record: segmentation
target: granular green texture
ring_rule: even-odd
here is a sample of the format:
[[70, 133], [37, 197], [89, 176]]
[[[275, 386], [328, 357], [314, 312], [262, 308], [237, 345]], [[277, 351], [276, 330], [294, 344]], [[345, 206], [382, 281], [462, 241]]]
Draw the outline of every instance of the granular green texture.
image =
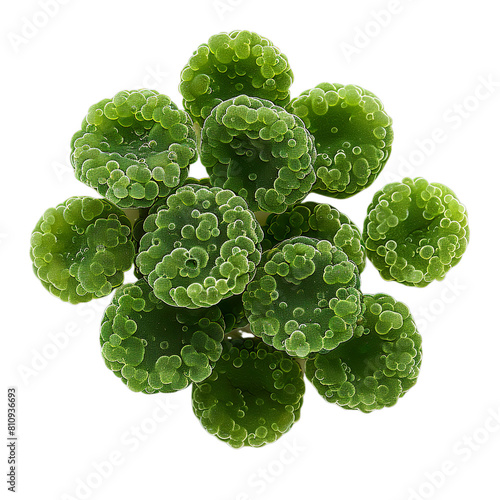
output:
[[181, 184], [188, 175], [189, 165], [197, 160], [196, 137], [191, 119], [184, 110], [179, 110], [170, 98], [153, 90], [121, 91], [111, 99], [105, 99], [92, 106], [83, 121], [81, 130], [74, 135], [71, 142], [71, 160], [77, 179], [95, 189], [103, 196], [121, 208], [135, 207], [140, 208], [152, 206], [157, 197], [164, 197]]
[[306, 361], [306, 375], [324, 399], [348, 409], [356, 409], [366, 412], [394, 405], [416, 383], [420, 368], [422, 355], [421, 344], [421, 337], [417, 331], [415, 323], [407, 306], [386, 294], [364, 295], [365, 310], [364, 335], [349, 340], [327, 354], [318, 354]]
[[357, 265], [359, 272], [364, 269], [366, 261], [366, 252], [359, 228], [344, 214], [328, 204], [311, 202], [304, 203], [295, 205], [282, 214], [273, 214], [269, 215], [263, 228], [264, 232], [264, 239], [262, 243], [263, 251], [273, 247], [283, 240], [298, 236], [304, 236], [319, 239], [326, 239], [346, 253], [347, 257]]
[[316, 87], [306, 91], [290, 102], [286, 109], [300, 117], [315, 139], [315, 144], [318, 155], [314, 167], [318, 178], [312, 190], [321, 194], [337, 198], [347, 198], [368, 187], [377, 177], [387, 161], [391, 151], [393, 139], [392, 120], [386, 113], [380, 100], [372, 93], [358, 86], [322, 83]]
[[242, 94], [269, 100], [284, 107], [290, 100], [289, 88], [294, 79], [287, 59], [271, 41], [252, 32], [246, 31], [233, 31], [229, 33], [220, 33], [211, 37], [207, 44], [200, 45], [182, 71], [179, 89], [183, 97], [183, 105], [194, 121], [202, 125], [215, 106], [226, 100]]
[[55, 207], [45, 211], [32, 232], [30, 252], [34, 272], [47, 290], [64, 301], [75, 303], [85, 302], [108, 295], [113, 289], [123, 283], [125, 272], [132, 266], [134, 255], [134, 246], [131, 240], [131, 223], [122, 211], [105, 200], [84, 197], [72, 197]]
[[277, 351], [255, 338], [251, 339], [224, 340], [223, 352], [210, 377], [202, 383], [193, 384], [192, 402], [194, 412], [206, 430], [235, 448], [244, 446], [259, 447], [275, 441], [290, 429], [299, 418], [305, 390], [302, 371], [298, 363], [283, 352]]
[[247, 201], [250, 209], [256, 211], [260, 210], [276, 213], [282, 213], [291, 205], [300, 201], [309, 193], [316, 178], [313, 167], [316, 156], [313, 140], [302, 120], [269, 101], [242, 95], [223, 102], [217, 106], [206, 120], [202, 130], [200, 157], [208, 172], [212, 185], [232, 190]]
[[185, 388], [192, 382], [200, 382], [209, 376], [222, 351], [222, 342], [224, 335], [224, 323], [220, 309], [216, 306], [194, 310], [168, 306], [154, 295], [150, 286], [143, 279], [133, 284], [122, 285], [116, 292], [111, 303], [106, 309], [101, 325], [101, 334], [100, 338], [103, 356], [106, 364], [132, 391], [145, 393], [172, 392]]
[[348, 259], [344, 252], [329, 241], [303, 237], [297, 237], [285, 241], [265, 252], [254, 279], [248, 286], [243, 295], [243, 302], [253, 334], [261, 338], [268, 344], [279, 350], [285, 350], [289, 355], [302, 358], [316, 352], [327, 352], [353, 336], [361, 334], [362, 328], [358, 323], [363, 312], [362, 296], [360, 290], [359, 272], [356, 265]]
[[395, 182], [387, 185], [375, 194], [365, 219], [363, 237], [367, 250], [368, 257], [385, 280], [393, 280], [411, 286], [424, 287], [434, 280], [442, 280], [448, 271], [459, 262], [466, 249], [469, 239], [469, 232], [467, 211], [450, 188], [438, 183], [430, 183], [422, 178], [411, 179], [406, 177], [402, 182]]
[[246, 313], [243, 305], [242, 294], [234, 295], [226, 299], [221, 300], [218, 305], [222, 312], [226, 328], [225, 333], [229, 333], [234, 329], [242, 328], [248, 324], [248, 320], [246, 317]]
[[261, 256], [262, 230], [243, 198], [235, 195], [232, 191], [195, 185], [188, 185], [180, 188], [166, 200], [166, 207], [148, 216], [144, 223], [145, 235], [141, 238], [139, 252], [136, 261], [140, 271], [147, 279], [157, 297], [170, 305], [189, 308], [204, 307], [216, 304], [221, 300], [243, 292], [247, 284], [253, 277]]

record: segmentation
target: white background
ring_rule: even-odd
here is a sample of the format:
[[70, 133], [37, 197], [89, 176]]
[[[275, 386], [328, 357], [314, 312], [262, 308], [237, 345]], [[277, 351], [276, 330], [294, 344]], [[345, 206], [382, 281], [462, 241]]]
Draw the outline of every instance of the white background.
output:
[[[2, 264], [2, 388], [18, 386], [18, 499], [201, 498], [205, 499], [336, 498], [388, 500], [499, 498], [500, 424], [498, 293], [499, 274], [497, 249], [499, 186], [499, 102], [500, 86], [498, 17], [490, 0], [468, 2], [420, 0], [334, 1], [207, 0], [186, 2], [105, 0], [48, 0], [45, 15], [42, 0], [3, 1], [0, 14], [2, 32], [1, 177], [0, 260]], [[33, 275], [28, 251], [30, 233], [43, 211], [73, 195], [95, 195], [94, 191], [75, 180], [69, 165], [69, 142], [90, 105], [121, 90], [151, 86], [182, 103], [177, 89], [180, 71], [195, 48], [217, 32], [248, 28], [271, 39], [288, 57], [295, 74], [292, 96], [323, 81], [358, 84], [379, 95], [394, 121], [395, 140], [392, 155], [382, 174], [370, 188], [349, 200], [329, 200], [361, 226], [373, 194], [389, 181], [419, 176], [449, 185], [470, 211], [471, 243], [461, 263], [449, 273], [446, 280], [419, 290], [383, 281], [370, 263], [361, 278], [364, 293], [385, 292], [408, 304], [419, 324], [425, 353], [419, 383], [394, 407], [367, 414], [342, 409], [323, 401], [308, 382], [300, 421], [279, 441], [264, 448], [235, 450], [206, 433], [190, 410], [190, 389], [171, 395], [150, 396], [132, 393], [104, 365], [99, 348], [99, 324], [110, 297], [77, 307], [49, 295]], [[0, 459], [5, 479], [7, 448], [3, 444]], [[197, 164], [192, 173], [202, 175], [202, 166]], [[3, 409], [1, 436], [6, 433]], [[6, 409], [6, 393], [0, 399]]]

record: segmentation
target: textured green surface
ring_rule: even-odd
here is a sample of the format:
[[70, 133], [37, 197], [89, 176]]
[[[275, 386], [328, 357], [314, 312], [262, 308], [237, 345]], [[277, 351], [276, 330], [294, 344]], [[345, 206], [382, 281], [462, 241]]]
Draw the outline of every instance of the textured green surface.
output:
[[437, 183], [431, 183], [421, 178], [412, 179], [406, 178], [402, 181], [389, 184], [375, 194], [372, 202], [368, 208], [368, 214], [365, 220], [363, 236], [367, 250], [367, 255], [384, 279], [397, 281], [406, 285], [424, 287], [434, 280], [443, 280], [448, 270], [459, 262], [466, 249], [469, 238], [468, 219], [466, 209], [447, 186]]
[[88, 197], [72, 197], [55, 207], [47, 209], [36, 225], [31, 236], [30, 255], [35, 273], [47, 290], [64, 301], [75, 303], [84, 302], [107, 295], [124, 281], [124, 272], [132, 266], [134, 254], [134, 248], [131, 238], [131, 226], [129, 220], [122, 211], [105, 200]]
[[191, 308], [211, 306], [234, 294], [241, 294], [255, 273], [255, 269], [261, 258], [262, 229], [242, 198], [227, 190], [196, 185], [188, 185], [180, 188], [166, 200], [167, 208], [160, 209], [157, 213], [149, 215], [144, 224], [145, 233], [140, 242], [140, 252], [136, 260], [140, 272], [146, 276], [157, 297], [171, 305]]
[[106, 310], [102, 321], [100, 338], [103, 356], [106, 364], [131, 390], [144, 393], [173, 392], [185, 388], [192, 382], [200, 382], [209, 376], [222, 351], [222, 342], [224, 334], [224, 323], [220, 309], [216, 306], [194, 310], [168, 306], [154, 295], [150, 286], [142, 279], [136, 283], [123, 285], [116, 292], [111, 303]]
[[306, 360], [306, 376], [326, 400], [348, 409], [357, 409], [366, 412], [394, 405], [416, 383], [421, 363], [422, 352], [421, 347], [421, 337], [417, 331], [415, 323], [407, 306], [386, 294], [364, 295], [365, 310], [364, 336], [353, 338], [326, 354], [319, 354]]
[[363, 309], [358, 269], [355, 264], [349, 261], [345, 253], [326, 240], [320, 240], [304, 237], [297, 237], [285, 241], [264, 253], [255, 277], [243, 294], [243, 302], [252, 331], [257, 336], [261, 337], [266, 343], [297, 357], [305, 357], [314, 352], [325, 352], [335, 348], [341, 343], [362, 332], [362, 327], [358, 325]]
[[188, 174], [189, 165], [197, 160], [196, 138], [191, 119], [184, 110], [179, 110], [170, 98], [153, 90], [121, 91], [111, 99], [105, 99], [92, 106], [83, 121], [81, 130], [74, 135], [71, 142], [71, 160], [77, 179], [95, 189], [110, 201], [120, 207], [150, 207], [157, 197], [165, 197], [175, 188], [183, 183]]
[[259, 447], [275, 441], [290, 429], [293, 424], [299, 419], [305, 388], [302, 371], [298, 363], [284, 353], [274, 349], [255, 339], [237, 339], [224, 341], [223, 352], [210, 377], [200, 384], [193, 384], [192, 400], [194, 413], [207, 431], [236, 448], [243, 446]]
[[345, 252], [348, 258], [356, 264], [360, 272], [364, 269], [366, 261], [366, 253], [359, 228], [344, 214], [328, 204], [311, 202], [304, 203], [295, 205], [282, 214], [275, 214], [269, 215], [264, 226], [264, 239], [262, 243], [263, 251], [271, 248], [283, 240], [298, 236], [304, 236], [319, 239], [326, 239]]
[[306, 91], [298, 97], [293, 99], [287, 107], [288, 111], [300, 117], [314, 137], [318, 155], [314, 166], [317, 176], [313, 190], [324, 195], [339, 198], [348, 198], [372, 184], [389, 158], [393, 139], [392, 120], [386, 113], [380, 100], [372, 93], [358, 86], [323, 83], [314, 88]]
[[200, 157], [208, 172], [212, 185], [232, 190], [246, 200], [250, 209], [255, 211], [260, 210], [276, 213], [284, 212], [288, 206], [300, 201], [309, 193], [316, 178], [313, 167], [316, 156], [313, 140], [301, 120], [270, 101], [248, 97], [243, 95], [223, 102], [217, 106], [206, 120], [202, 130], [201, 148]]
[[211, 37], [207, 44], [201, 44], [191, 57], [181, 74], [181, 81], [179, 89], [183, 97], [183, 105], [196, 123], [202, 124], [216, 105], [223, 101], [242, 94], [266, 99], [283, 106], [290, 101], [289, 88], [293, 80], [293, 74], [287, 59], [268, 39], [248, 31], [234, 31], [230, 33], [220, 33]]

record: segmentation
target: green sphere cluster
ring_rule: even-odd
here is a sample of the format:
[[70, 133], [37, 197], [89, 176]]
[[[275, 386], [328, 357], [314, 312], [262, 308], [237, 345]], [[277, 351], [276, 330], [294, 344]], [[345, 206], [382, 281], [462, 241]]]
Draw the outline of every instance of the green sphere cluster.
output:
[[71, 160], [77, 179], [97, 190], [99, 194], [121, 208], [134, 207], [138, 208], [151, 206], [158, 197], [165, 197], [181, 184], [188, 175], [188, 166], [197, 160], [197, 152], [194, 127], [189, 116], [184, 110], [179, 110], [170, 98], [153, 90], [142, 89], [135, 91], [122, 91], [110, 99], [105, 99], [91, 106], [82, 124], [81, 130], [74, 134], [71, 143]]
[[229, 33], [222, 33], [212, 36], [207, 43], [201, 44], [191, 57], [181, 74], [181, 81], [179, 89], [183, 97], [183, 104], [195, 122], [201, 125], [210, 114], [215, 106], [228, 99], [241, 95], [245, 95], [269, 100], [281, 106], [288, 104], [290, 100], [289, 88], [293, 81], [293, 75], [287, 57], [268, 39], [248, 31], [233, 31]]
[[190, 383], [204, 380], [211, 374], [214, 364], [220, 357], [224, 335], [224, 323], [220, 309], [216, 306], [194, 310], [169, 306], [155, 296], [150, 287], [143, 279], [134, 284], [124, 284], [116, 292], [103, 317], [100, 336], [102, 352], [106, 365], [133, 391], [146, 393], [173, 392], [187, 387]]
[[[469, 240], [467, 210], [448, 187], [419, 178], [390, 183], [376, 193], [368, 209], [363, 231], [346, 215], [328, 203], [305, 199], [310, 193], [345, 199], [372, 185], [389, 158], [393, 140], [392, 121], [379, 98], [359, 86], [323, 83], [289, 100], [293, 75], [287, 57], [268, 39], [247, 30], [216, 34], [198, 48], [182, 71], [180, 85], [184, 110], [177, 107], [168, 96], [149, 89], [122, 91], [91, 106], [79, 130], [72, 137], [70, 158], [77, 179], [96, 190], [103, 198], [73, 197], [44, 213], [31, 234], [30, 255], [36, 277], [51, 294], [74, 304], [114, 293], [100, 324], [100, 344], [105, 366], [131, 391], [149, 395], [179, 391], [192, 386], [192, 410], [206, 431], [234, 448], [259, 447], [276, 441], [299, 421], [306, 381], [328, 402], [366, 413], [395, 405], [416, 383], [422, 360], [422, 340], [408, 307], [387, 294], [364, 295], [361, 276], [368, 257], [383, 278], [419, 288], [440, 280], [461, 260]], [[196, 180], [188, 170], [198, 157], [208, 176]], [[132, 267], [136, 279], [126, 284], [124, 273]]]
[[301, 367], [295, 360], [284, 353], [273, 349], [256, 339], [246, 339], [225, 340], [222, 354], [215, 366], [212, 375], [203, 382], [193, 384], [193, 406], [194, 412], [206, 430], [235, 448], [246, 446], [260, 447], [275, 441], [290, 429], [294, 422], [299, 419], [305, 388]]
[[392, 120], [385, 111], [382, 102], [372, 93], [358, 86], [324, 83], [304, 92], [287, 106], [287, 110], [301, 118], [310, 132], [314, 135], [318, 155], [314, 167], [318, 178], [312, 190], [318, 193], [336, 198], [346, 198], [352, 196], [372, 184], [384, 166], [390, 155], [393, 141]]
[[304, 237], [297, 237], [282, 242], [264, 254], [254, 279], [248, 286], [243, 295], [243, 302], [252, 332], [277, 349], [286, 351], [289, 355], [303, 358], [315, 352], [327, 352], [349, 339], [359, 330], [358, 323], [362, 320], [363, 306], [361, 298], [359, 272], [357, 267], [343, 251], [328, 241]]
[[395, 182], [387, 185], [375, 194], [372, 202], [368, 208], [368, 214], [365, 220], [363, 237], [366, 245], [368, 257], [384, 279], [397, 281], [410, 286], [424, 287], [435, 280], [442, 280], [448, 271], [460, 261], [466, 249], [469, 239], [468, 218], [466, 208], [449, 188], [439, 183], [430, 183], [422, 178], [411, 179], [406, 177], [402, 182]]
[[365, 412], [392, 406], [416, 383], [421, 363], [421, 337], [417, 331], [415, 323], [407, 306], [388, 295], [364, 295], [366, 310], [364, 317], [364, 334], [351, 339], [326, 354], [318, 354], [306, 360], [306, 375], [324, 399], [348, 409], [358, 409]]
[[76, 304], [109, 295], [112, 290], [123, 283], [124, 273], [133, 265], [134, 249], [131, 239], [131, 223], [122, 211], [107, 201], [84, 196], [70, 198], [53, 208], [47, 209], [36, 225], [31, 236], [30, 254], [35, 274], [47, 290], [64, 301]]
[[215, 187], [209, 188], [198, 185], [187, 185], [180, 188], [166, 200], [166, 205], [155, 213], [148, 216], [143, 225], [145, 233], [140, 242], [137, 264], [141, 273], [145, 275], [156, 296], [166, 303], [174, 306], [194, 308], [215, 305], [223, 299], [243, 292], [261, 258], [260, 243], [263, 237], [263, 232], [254, 215], [248, 208], [244, 199], [227, 190]]
[[301, 120], [270, 101], [242, 95], [223, 102], [216, 107], [205, 121], [202, 131], [200, 158], [209, 175], [212, 185], [232, 190], [247, 200], [250, 209], [281, 213], [288, 207], [301, 200], [309, 193], [316, 178], [313, 168], [316, 153], [311, 136]]

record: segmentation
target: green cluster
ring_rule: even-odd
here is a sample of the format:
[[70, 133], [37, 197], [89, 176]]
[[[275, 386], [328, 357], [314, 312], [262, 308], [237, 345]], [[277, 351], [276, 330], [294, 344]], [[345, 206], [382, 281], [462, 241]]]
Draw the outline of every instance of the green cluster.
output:
[[202, 130], [200, 159], [209, 174], [211, 185], [230, 189], [247, 200], [250, 209], [279, 213], [285, 211], [287, 207], [302, 200], [309, 193], [316, 178], [313, 167], [316, 154], [312, 137], [301, 120], [270, 101], [241, 95], [233, 99], [226, 100], [216, 107], [205, 121]]
[[349, 409], [357, 409], [366, 412], [394, 405], [417, 381], [422, 358], [421, 339], [414, 321], [407, 306], [388, 295], [364, 295], [366, 310], [364, 317], [364, 334], [351, 339], [326, 354], [318, 354], [306, 360], [306, 375], [322, 396], [328, 401]]
[[132, 266], [134, 255], [134, 248], [131, 238], [131, 223], [122, 211], [107, 201], [88, 197], [72, 197], [53, 208], [47, 209], [36, 225], [31, 236], [30, 256], [35, 274], [47, 290], [64, 301], [79, 303], [106, 296], [115, 288], [123, 283], [124, 273]]
[[387, 185], [375, 194], [372, 202], [368, 208], [368, 214], [365, 221], [363, 237], [366, 245], [368, 257], [384, 279], [397, 281], [411, 286], [424, 287], [435, 280], [442, 280], [448, 271], [459, 262], [466, 249], [469, 239], [469, 232], [467, 212], [464, 205], [458, 200], [454, 192], [442, 184], [429, 182], [422, 178], [411, 179], [406, 178], [401, 182], [395, 182]]
[[[422, 341], [408, 307], [388, 294], [363, 295], [361, 277], [368, 257], [383, 278], [419, 288], [440, 279], [461, 260], [469, 240], [467, 211], [448, 187], [419, 178], [389, 184], [375, 194], [361, 232], [351, 219], [330, 204], [304, 199], [312, 192], [332, 198], [347, 198], [372, 185], [389, 158], [393, 140], [392, 123], [379, 98], [359, 86], [323, 83], [289, 100], [293, 75], [286, 57], [267, 39], [246, 30], [216, 34], [198, 48], [182, 71], [180, 86], [184, 109], [179, 109], [170, 98], [154, 90], [123, 91], [92, 106], [71, 142], [71, 160], [77, 179], [96, 190], [104, 198], [74, 197], [44, 213], [32, 232], [30, 254], [36, 276], [53, 295], [76, 304], [115, 292], [101, 322], [100, 343], [105, 365], [132, 391], [144, 394], [171, 393], [191, 386], [193, 412], [207, 431], [232, 447], [260, 447], [276, 441], [299, 420], [306, 380], [329, 402], [366, 413], [394, 405], [417, 381], [422, 359]], [[208, 176], [198, 180], [188, 174], [199, 154]], [[124, 273], [134, 265], [135, 282], [124, 284]]]
[[173, 392], [185, 388], [192, 382], [199, 382], [207, 378], [212, 372], [214, 364], [220, 357], [224, 335], [224, 323], [220, 309], [216, 306], [194, 310], [169, 306], [155, 296], [150, 287], [143, 279], [134, 284], [124, 284], [116, 292], [111, 303], [106, 309], [101, 325], [101, 333], [100, 337], [103, 357], [107, 366], [132, 390], [149, 394], [161, 392]]
[[260, 244], [263, 237], [263, 232], [254, 215], [247, 207], [245, 200], [230, 191], [215, 187], [209, 188], [199, 185], [184, 185], [167, 199], [165, 206], [147, 217], [143, 225], [145, 233], [140, 242], [137, 264], [140, 271], [147, 279], [156, 296], [166, 303], [174, 306], [194, 308], [215, 305], [221, 300], [235, 294], [241, 294], [255, 273], [255, 269], [261, 257]]
[[194, 412], [206, 430], [235, 448], [246, 446], [260, 447], [275, 441], [290, 429], [294, 422], [299, 419], [305, 388], [302, 371], [298, 362], [284, 353], [273, 349], [256, 339], [246, 339], [225, 340], [222, 354], [215, 366], [212, 375], [204, 381], [193, 385], [193, 406]]
[[248, 286], [243, 295], [243, 300], [252, 333], [277, 349], [286, 351], [289, 355], [303, 358], [313, 353], [330, 351], [359, 332], [364, 308], [361, 299], [359, 272], [357, 267], [343, 251], [328, 241], [304, 237], [297, 237], [282, 242], [270, 250], [265, 252], [254, 279]]
[[324, 83], [304, 92], [287, 106], [288, 111], [300, 117], [314, 137], [318, 155], [314, 167], [317, 177], [313, 190], [318, 193], [336, 198], [346, 198], [352, 196], [372, 184], [386, 163], [391, 152], [393, 137], [392, 120], [385, 111], [382, 102], [372, 93], [358, 86]]
[[197, 152], [194, 127], [189, 116], [184, 110], [179, 110], [170, 98], [153, 90], [142, 89], [135, 91], [124, 91], [117, 93], [112, 99], [105, 99], [91, 106], [82, 124], [81, 130], [75, 133], [71, 141], [71, 160], [77, 179], [91, 187], [114, 204], [122, 208], [134, 207], [138, 208], [151, 206], [158, 197], [165, 197], [181, 184], [188, 175], [189, 165], [197, 160]]
[[287, 57], [267, 39], [249, 31], [234, 31], [228, 34], [222, 33], [212, 36], [207, 43], [201, 44], [191, 57], [182, 72], [179, 89], [183, 97], [183, 104], [195, 122], [201, 125], [210, 114], [213, 108], [225, 100], [241, 95], [245, 95], [269, 100], [281, 106], [288, 104], [290, 100], [289, 88], [293, 81], [293, 75]]
[[319, 239], [326, 239], [346, 253], [348, 259], [355, 263], [360, 273], [363, 271], [366, 263], [366, 251], [359, 228], [344, 214], [328, 204], [322, 203], [316, 203], [311, 201], [295, 205], [282, 214], [270, 214], [263, 227], [264, 231], [264, 239], [261, 247], [266, 250], [275, 246], [282, 241], [298, 236], [304, 236]]

